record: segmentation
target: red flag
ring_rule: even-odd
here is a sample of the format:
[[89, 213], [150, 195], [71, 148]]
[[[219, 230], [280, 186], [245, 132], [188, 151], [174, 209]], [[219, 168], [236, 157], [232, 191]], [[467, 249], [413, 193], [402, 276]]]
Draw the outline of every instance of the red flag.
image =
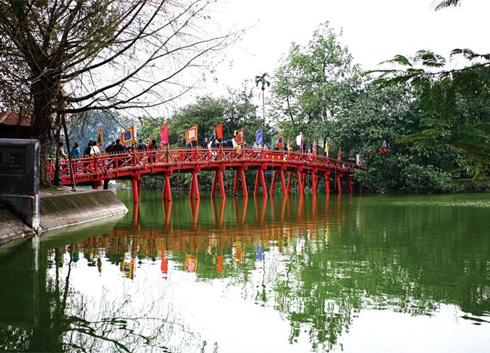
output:
[[219, 126], [216, 126], [215, 132], [216, 130], [217, 139], [222, 139], [223, 137], [223, 128], [222, 124], [217, 125]]
[[103, 141], [102, 136], [101, 127], [98, 128], [98, 133], [97, 146], [100, 147], [103, 145]]
[[169, 143], [168, 134], [168, 123], [166, 123], [161, 129], [160, 133], [161, 137], [161, 146], [163, 147], [167, 144]]

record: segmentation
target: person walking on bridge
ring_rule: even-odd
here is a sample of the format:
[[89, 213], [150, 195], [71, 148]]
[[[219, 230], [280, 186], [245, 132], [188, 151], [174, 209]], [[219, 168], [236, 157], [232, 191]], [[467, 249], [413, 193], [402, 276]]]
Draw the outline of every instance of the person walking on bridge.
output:
[[136, 149], [139, 153], [140, 152], [146, 151], [147, 147], [143, 142], [143, 139], [139, 139], [139, 143], [137, 144]]
[[74, 143], [73, 147], [70, 153], [71, 154], [71, 158], [79, 158], [80, 156], [80, 149], [78, 143]]

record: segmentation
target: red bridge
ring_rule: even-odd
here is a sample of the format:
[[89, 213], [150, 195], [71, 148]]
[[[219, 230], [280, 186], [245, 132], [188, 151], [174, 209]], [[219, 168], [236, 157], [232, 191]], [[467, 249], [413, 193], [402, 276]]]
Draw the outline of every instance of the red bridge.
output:
[[[190, 198], [200, 199], [197, 175], [203, 170], [211, 170], [215, 172], [212, 190], [213, 197], [219, 184], [220, 197], [225, 198], [225, 191], [223, 177], [223, 172], [227, 169], [235, 170], [234, 185], [234, 194], [238, 192], [240, 181], [244, 197], [249, 195], [245, 177], [245, 170], [256, 170], [256, 176], [254, 194], [258, 195], [261, 187], [263, 195], [267, 195], [268, 191], [265, 180], [264, 170], [273, 170], [273, 176], [269, 191], [273, 193], [278, 177], [284, 194], [290, 194], [292, 176], [296, 175], [300, 193], [304, 193], [307, 173], [311, 175], [312, 192], [316, 194], [320, 176], [324, 178], [327, 193], [330, 193], [330, 175], [335, 176], [338, 192], [341, 192], [341, 182], [342, 178], [347, 180], [350, 192], [352, 192], [352, 181], [354, 170], [358, 168], [356, 164], [322, 156], [308, 155], [297, 152], [256, 150], [252, 148], [237, 149], [215, 149], [193, 148], [189, 149], [175, 148], [168, 149], [112, 154], [101, 154], [83, 158], [72, 159], [73, 181], [70, 171], [70, 167], [68, 159], [60, 161], [61, 183], [65, 185], [91, 185], [94, 189], [103, 186], [106, 190], [111, 179], [132, 179], [134, 202], [139, 202], [141, 177], [145, 175], [163, 175], [164, 181], [163, 196], [165, 200], [172, 200], [171, 186], [169, 177], [175, 172], [183, 172], [192, 173], [190, 189]], [[55, 165], [53, 161], [48, 168], [53, 181], [55, 174]], [[285, 172], [288, 176], [286, 184]]]

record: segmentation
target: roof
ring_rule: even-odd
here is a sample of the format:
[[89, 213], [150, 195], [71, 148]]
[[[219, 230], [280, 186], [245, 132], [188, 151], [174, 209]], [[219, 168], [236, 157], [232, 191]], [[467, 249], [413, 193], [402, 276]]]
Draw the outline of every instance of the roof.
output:
[[11, 111], [7, 111], [5, 112], [0, 112], [0, 124], [15, 126], [19, 125], [22, 126], [28, 126], [26, 127], [32, 126], [32, 121], [30, 117], [28, 116], [19, 116], [19, 114]]

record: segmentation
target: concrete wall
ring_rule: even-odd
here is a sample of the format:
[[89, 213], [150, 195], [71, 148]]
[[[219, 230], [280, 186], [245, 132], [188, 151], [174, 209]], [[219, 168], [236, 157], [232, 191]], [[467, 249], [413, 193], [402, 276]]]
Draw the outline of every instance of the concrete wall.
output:
[[63, 194], [49, 195], [41, 197], [41, 219], [40, 230], [54, 229], [104, 218], [116, 215], [124, 214], [128, 211], [126, 207], [117, 197], [113, 191], [107, 190], [93, 191], [89, 191], [67, 192]]
[[7, 209], [4, 206], [0, 205], [0, 245], [6, 244], [15, 240], [21, 240], [34, 234], [34, 231], [23, 223]]

